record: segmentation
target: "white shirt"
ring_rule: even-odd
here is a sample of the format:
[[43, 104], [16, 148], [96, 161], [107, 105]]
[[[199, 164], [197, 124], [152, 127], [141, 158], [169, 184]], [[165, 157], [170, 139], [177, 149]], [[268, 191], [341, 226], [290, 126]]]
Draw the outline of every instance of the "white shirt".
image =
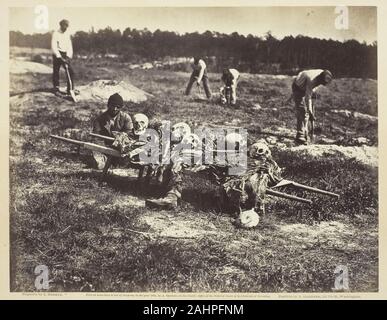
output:
[[70, 34], [67, 30], [64, 32], [60, 31], [62, 30], [58, 30], [53, 32], [51, 43], [51, 47], [54, 54], [57, 58], [60, 58], [61, 56], [59, 51], [64, 52], [66, 52], [66, 55], [70, 58], [72, 58], [73, 54], [73, 49]]
[[230, 71], [229, 72], [232, 74], [233, 78], [237, 79], [239, 77], [239, 73], [238, 70], [232, 68], [228, 70]]
[[229, 69], [230, 72], [233, 77], [233, 82], [234, 82], [239, 78], [240, 74], [238, 71], [239, 70], [233, 69]]
[[312, 95], [315, 90], [316, 85], [316, 81], [314, 80], [325, 70], [319, 69], [310, 69], [312, 70], [307, 70], [300, 72], [297, 76], [295, 80], [295, 83], [300, 89], [305, 90], [305, 100], [308, 110], [311, 110], [312, 102]]
[[206, 64], [205, 63], [201, 58], [198, 62], [198, 64], [192, 64], [192, 66], [193, 70], [198, 71], [202, 70], [200, 69], [204, 69], [206, 68]]
[[[231, 86], [235, 86], [235, 88], [237, 84], [237, 80], [239, 79], [240, 74], [238, 70], [231, 68], [227, 70], [230, 72], [232, 78], [231, 81]], [[222, 74], [221, 80], [223, 81], [226, 86], [227, 84], [227, 79], [228, 77]]]
[[325, 70], [319, 69], [310, 69], [312, 70], [307, 70], [300, 72], [297, 76], [295, 80], [295, 84], [301, 89], [305, 90], [305, 97], [309, 97], [312, 93], [315, 86], [315, 82], [314, 80]]
[[193, 70], [195, 71], [199, 71], [199, 73], [197, 81], [200, 82], [204, 74], [205, 68], [206, 70], [206, 65], [204, 61], [201, 59], [200, 58], [197, 65], [193, 64], [192, 65]]

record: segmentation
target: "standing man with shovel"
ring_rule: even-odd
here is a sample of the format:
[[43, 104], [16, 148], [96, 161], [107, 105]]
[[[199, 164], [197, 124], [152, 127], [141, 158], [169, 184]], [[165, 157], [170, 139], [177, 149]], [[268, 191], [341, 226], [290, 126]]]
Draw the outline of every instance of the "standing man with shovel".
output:
[[191, 75], [190, 79], [185, 92], [185, 95], [189, 95], [191, 91], [193, 85], [196, 81], [196, 83], [198, 87], [200, 95], [201, 93], [200, 86], [200, 82], [203, 82], [204, 91], [205, 91], [208, 100], [209, 99], [211, 98], [211, 91], [209, 87], [209, 82], [208, 80], [206, 64], [205, 63], [201, 58], [195, 57], [192, 66], [193, 71]]
[[333, 77], [331, 72], [329, 70], [315, 69], [307, 70], [300, 72], [294, 80], [292, 86], [293, 98], [295, 103], [297, 124], [296, 142], [299, 144], [307, 144], [309, 133], [308, 127], [310, 122], [312, 131], [314, 130], [315, 114], [313, 103], [314, 98], [316, 94], [315, 92], [317, 87], [321, 85], [326, 85], [330, 83]]
[[53, 54], [53, 85], [55, 94], [59, 94], [59, 71], [61, 66], [65, 67], [67, 82], [67, 95], [70, 95], [74, 102], [76, 102], [76, 98], [74, 90], [74, 81], [73, 83], [74, 74], [73, 70], [70, 64], [70, 60], [73, 55], [73, 49], [71, 40], [69, 32], [67, 30], [69, 26], [69, 20], [61, 20], [59, 24], [60, 26], [59, 30], [53, 32], [51, 43]]

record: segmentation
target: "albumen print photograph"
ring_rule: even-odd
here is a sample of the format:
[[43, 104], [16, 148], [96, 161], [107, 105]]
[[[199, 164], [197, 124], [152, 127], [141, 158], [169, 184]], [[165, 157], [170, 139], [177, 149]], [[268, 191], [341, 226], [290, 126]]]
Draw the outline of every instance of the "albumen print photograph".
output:
[[195, 293], [200, 294], [251, 293], [359, 293], [379, 292], [378, 136], [377, 6], [133, 7], [63, 7], [44, 5], [9, 7], [9, 102], [10, 292], [48, 292]]

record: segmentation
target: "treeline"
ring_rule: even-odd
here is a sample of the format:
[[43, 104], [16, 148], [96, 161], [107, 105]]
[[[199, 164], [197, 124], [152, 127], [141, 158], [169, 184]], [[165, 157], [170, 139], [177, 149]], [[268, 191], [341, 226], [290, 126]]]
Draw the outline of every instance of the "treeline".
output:
[[[276, 38], [269, 32], [263, 37], [241, 35], [237, 33], [227, 34], [207, 31], [201, 34], [196, 32], [192, 33], [178, 34], [174, 32], [156, 30], [152, 32], [146, 29], [142, 30], [127, 28], [123, 32], [109, 28], [91, 32], [78, 31], [73, 36], [74, 51], [79, 54], [88, 55], [92, 53], [97, 54], [119, 54], [121, 60], [126, 62], [153, 61], [168, 57], [183, 57], [196, 56], [207, 57], [214, 71], [219, 71], [226, 66], [233, 66], [243, 72], [260, 73], [282, 73], [293, 74], [302, 69], [309, 68], [324, 68], [329, 69], [338, 77], [352, 77], [377, 78], [377, 46], [376, 42], [370, 45], [353, 40], [343, 42], [313, 38], [302, 36], [288, 36], [280, 40]], [[10, 46], [50, 48], [51, 33], [27, 35], [20, 32], [10, 31]]]

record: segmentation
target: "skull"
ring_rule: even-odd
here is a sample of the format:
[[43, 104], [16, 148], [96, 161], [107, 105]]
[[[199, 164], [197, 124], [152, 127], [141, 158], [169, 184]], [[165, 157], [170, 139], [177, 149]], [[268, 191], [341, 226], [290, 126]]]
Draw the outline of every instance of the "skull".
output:
[[252, 228], [258, 225], [260, 220], [259, 215], [255, 212], [254, 208], [249, 210], [244, 211], [240, 211], [240, 213], [238, 219], [238, 223], [243, 227], [248, 228]]
[[184, 136], [181, 142], [189, 147], [190, 145], [191, 149], [198, 150], [202, 148], [202, 141], [199, 137], [198, 135], [191, 133], [185, 136]]
[[184, 137], [190, 134], [191, 134], [191, 130], [188, 124], [183, 122], [181, 122], [172, 126], [171, 131], [171, 141], [174, 142], [181, 142]]
[[148, 118], [145, 114], [139, 113], [138, 113], [133, 116], [134, 122], [134, 132], [136, 135], [140, 135], [143, 134], [148, 127], [149, 123], [149, 119]]
[[243, 137], [240, 133], [233, 132], [228, 134], [227, 134], [225, 138], [226, 146], [227, 149], [239, 150], [239, 151], [247, 145], [247, 138]]
[[271, 152], [266, 142], [260, 141], [255, 143], [250, 147], [249, 152], [250, 157], [260, 160], [266, 159], [271, 157]]

